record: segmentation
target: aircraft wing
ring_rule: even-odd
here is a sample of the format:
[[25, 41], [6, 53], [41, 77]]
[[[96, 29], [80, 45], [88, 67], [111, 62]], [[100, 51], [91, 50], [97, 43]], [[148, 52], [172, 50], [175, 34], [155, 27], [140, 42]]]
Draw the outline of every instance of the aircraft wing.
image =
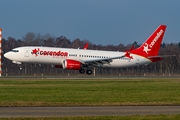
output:
[[93, 66], [102, 67], [103, 67], [103, 64], [109, 64], [114, 60], [112, 59], [117, 59], [121, 58], [126, 57], [130, 59], [134, 59], [132, 58], [134, 57], [130, 56], [132, 49], [133, 51], [134, 46], [132, 46], [129, 51], [128, 49], [125, 54], [121, 56], [106, 58], [97, 59], [91, 60], [85, 60], [79, 61], [83, 64], [85, 64]]
[[103, 64], [110, 64], [114, 58], [115, 59], [126, 57], [124, 55], [122, 56], [120, 56], [108, 58], [95, 59], [91, 60], [82, 60], [80, 61], [83, 65], [84, 64], [100, 67], [103, 67]]

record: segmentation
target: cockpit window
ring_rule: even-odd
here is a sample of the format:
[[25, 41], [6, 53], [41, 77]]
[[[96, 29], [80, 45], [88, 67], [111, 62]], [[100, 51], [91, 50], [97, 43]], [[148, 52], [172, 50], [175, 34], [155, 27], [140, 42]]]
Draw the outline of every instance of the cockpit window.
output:
[[11, 52], [19, 52], [19, 50], [11, 50]]

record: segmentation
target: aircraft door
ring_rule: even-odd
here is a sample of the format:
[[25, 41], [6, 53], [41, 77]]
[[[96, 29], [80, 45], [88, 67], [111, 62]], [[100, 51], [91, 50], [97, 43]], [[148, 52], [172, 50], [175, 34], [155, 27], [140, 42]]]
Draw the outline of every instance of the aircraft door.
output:
[[25, 57], [29, 57], [29, 49], [27, 48], [25, 48]]
[[139, 66], [139, 63], [140, 61], [138, 56], [136, 56], [136, 65]]

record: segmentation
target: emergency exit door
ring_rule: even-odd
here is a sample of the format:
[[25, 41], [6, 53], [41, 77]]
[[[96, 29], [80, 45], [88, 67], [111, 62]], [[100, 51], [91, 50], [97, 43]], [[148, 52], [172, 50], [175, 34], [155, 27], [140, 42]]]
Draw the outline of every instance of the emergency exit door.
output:
[[29, 49], [27, 48], [25, 48], [25, 57], [29, 57]]

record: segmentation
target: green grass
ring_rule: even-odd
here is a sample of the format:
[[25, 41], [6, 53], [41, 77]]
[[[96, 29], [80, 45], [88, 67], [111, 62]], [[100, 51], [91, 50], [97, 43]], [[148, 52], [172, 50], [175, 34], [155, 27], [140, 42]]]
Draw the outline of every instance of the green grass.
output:
[[19, 80], [7, 79], [0, 79], [0, 106], [70, 106], [93, 105], [151, 105], [180, 105], [180, 79], [125, 79], [113, 80], [115, 79], [105, 80], [48, 80], [44, 80], [38, 79], [40, 80], [23, 79]]

